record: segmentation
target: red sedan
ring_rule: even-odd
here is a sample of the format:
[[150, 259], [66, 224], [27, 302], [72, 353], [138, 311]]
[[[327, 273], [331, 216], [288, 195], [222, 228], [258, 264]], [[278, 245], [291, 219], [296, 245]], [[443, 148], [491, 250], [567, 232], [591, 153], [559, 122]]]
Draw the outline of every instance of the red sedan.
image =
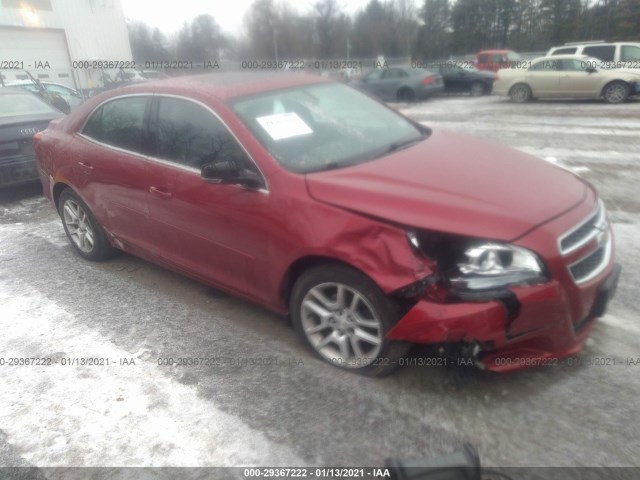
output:
[[491, 370], [502, 371], [547, 363], [578, 352], [595, 319], [603, 314], [619, 277], [620, 267], [614, 263], [613, 240], [605, 209], [593, 187], [572, 173], [525, 154], [473, 138], [422, 127], [351, 87], [315, 76], [267, 74], [216, 74], [135, 85], [93, 97], [64, 119], [54, 121], [34, 139], [45, 194], [59, 212], [66, 233], [78, 254], [88, 260], [105, 260], [118, 248], [248, 299], [290, 317], [305, 344], [321, 358], [338, 367], [369, 375], [383, 375], [400, 365], [412, 342], [437, 345], [445, 355]]

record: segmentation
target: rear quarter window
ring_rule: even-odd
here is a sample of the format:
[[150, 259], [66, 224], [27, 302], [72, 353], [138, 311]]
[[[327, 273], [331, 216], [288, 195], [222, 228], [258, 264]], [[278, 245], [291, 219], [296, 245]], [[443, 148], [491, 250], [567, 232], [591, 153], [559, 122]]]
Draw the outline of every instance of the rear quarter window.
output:
[[640, 47], [631, 45], [623, 45], [621, 48], [621, 55], [620, 60], [626, 62], [636, 62], [640, 61]]
[[147, 101], [147, 96], [139, 96], [112, 100], [102, 106], [92, 114], [82, 131], [83, 135], [112, 146], [135, 152], [140, 152], [144, 129], [144, 118]]

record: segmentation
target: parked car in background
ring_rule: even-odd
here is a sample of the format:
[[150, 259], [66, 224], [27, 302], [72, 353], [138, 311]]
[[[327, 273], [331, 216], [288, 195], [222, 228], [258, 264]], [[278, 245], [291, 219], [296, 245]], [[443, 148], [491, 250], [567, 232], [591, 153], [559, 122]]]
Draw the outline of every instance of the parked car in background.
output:
[[508, 95], [514, 102], [523, 103], [536, 98], [603, 98], [610, 103], [621, 103], [625, 101], [632, 95], [640, 94], [640, 74], [621, 70], [610, 70], [597, 68], [601, 61], [591, 57], [571, 55], [559, 55], [550, 57], [541, 57], [532, 61], [529, 69], [503, 69], [498, 72], [493, 92], [497, 95]]
[[640, 43], [636, 42], [607, 42], [600, 41], [596, 42], [586, 42], [568, 43], [563, 46], [553, 47], [547, 52], [546, 56], [571, 55], [582, 55], [596, 58], [602, 61], [601, 68], [615, 68], [636, 69], [640, 72]]
[[64, 115], [45, 102], [39, 97], [28, 91], [19, 88], [3, 87], [0, 91], [0, 188], [39, 179], [33, 143], [33, 135], [45, 129], [51, 120], [59, 118]]
[[480, 70], [497, 71], [504, 68], [510, 68], [518, 64], [524, 60], [515, 52], [511, 50], [484, 50], [476, 53], [476, 67]]
[[577, 353], [613, 295], [621, 270], [615, 263], [612, 232], [603, 203], [592, 186], [571, 172], [523, 153], [454, 132], [426, 128], [347, 85], [318, 76], [265, 73], [221, 73], [133, 85], [92, 98], [60, 122], [55, 122], [34, 138], [44, 192], [59, 213], [66, 234], [78, 255], [88, 260], [106, 260], [117, 247], [288, 315], [305, 345], [320, 358], [337, 367], [368, 375], [385, 375], [399, 366], [412, 342], [440, 347], [445, 356], [497, 372], [553, 363], [553, 359]]
[[432, 69], [442, 75], [446, 93], [469, 93], [473, 96], [479, 96], [491, 93], [496, 76], [493, 72], [479, 70], [473, 66], [464, 62], [446, 61], [433, 63]]
[[[79, 92], [72, 88], [62, 84], [43, 81], [39, 83], [45, 88], [48, 93], [61, 96], [69, 105], [71, 110], [81, 104], [84, 100]], [[26, 80], [22, 81], [9, 82], [5, 84], [6, 86], [24, 89], [36, 94], [39, 94], [39, 89], [37, 85], [35, 85], [33, 81]]]
[[427, 99], [444, 91], [444, 83], [442, 77], [439, 73], [429, 70], [407, 66], [375, 69], [365, 75], [358, 81], [354, 82], [354, 86], [387, 101], [397, 101], [408, 102]]

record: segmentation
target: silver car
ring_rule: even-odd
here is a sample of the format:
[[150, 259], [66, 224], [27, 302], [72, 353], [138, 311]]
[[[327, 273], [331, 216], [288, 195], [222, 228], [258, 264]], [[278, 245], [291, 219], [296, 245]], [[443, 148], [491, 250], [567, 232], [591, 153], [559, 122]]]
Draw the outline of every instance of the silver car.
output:
[[359, 81], [354, 84], [355, 87], [379, 97], [387, 101], [394, 101], [409, 102], [419, 100], [424, 100], [434, 95], [444, 92], [444, 84], [441, 74], [421, 68], [403, 67], [394, 67], [376, 69], [368, 73]]

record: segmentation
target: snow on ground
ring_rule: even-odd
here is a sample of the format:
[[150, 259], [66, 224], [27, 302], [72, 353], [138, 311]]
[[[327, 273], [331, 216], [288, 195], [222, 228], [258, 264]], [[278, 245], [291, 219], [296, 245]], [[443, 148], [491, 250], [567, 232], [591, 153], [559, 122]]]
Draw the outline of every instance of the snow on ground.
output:
[[[254, 431], [238, 418], [218, 410], [214, 405], [201, 399], [193, 387], [181, 384], [162, 374], [143, 351], [132, 353], [119, 348], [96, 332], [78, 323], [74, 317], [35, 289], [8, 283], [4, 277], [0, 287], [2, 354], [5, 365], [0, 368], [0, 382], [3, 391], [0, 406], [0, 424], [12, 443], [20, 448], [28, 462], [40, 466], [225, 466], [258, 465], [297, 465], [303, 463], [285, 448], [270, 441], [260, 432]], [[52, 358], [55, 363], [43, 366], [7, 366], [11, 358]], [[80, 358], [99, 358], [111, 365], [82, 366], [62, 364]]]

